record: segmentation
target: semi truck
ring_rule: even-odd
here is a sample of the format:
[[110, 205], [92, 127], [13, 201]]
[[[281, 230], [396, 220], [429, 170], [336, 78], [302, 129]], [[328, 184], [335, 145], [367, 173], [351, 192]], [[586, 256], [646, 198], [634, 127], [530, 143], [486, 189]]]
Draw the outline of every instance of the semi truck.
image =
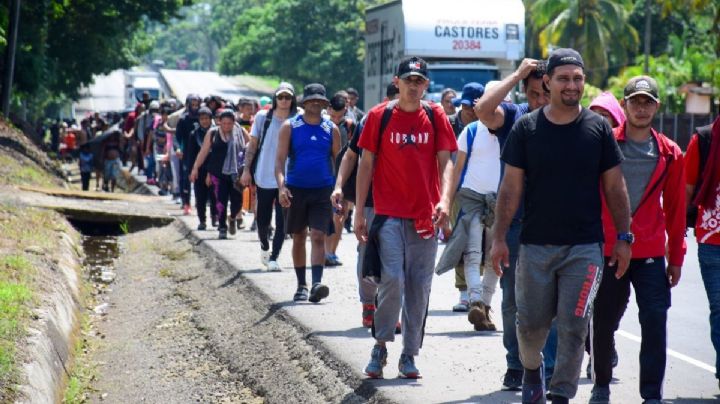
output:
[[467, 82], [477, 82], [484, 84], [491, 80], [500, 79], [510, 74], [524, 54], [525, 20], [525, 10], [522, 0], [507, 0], [500, 2], [493, 0], [444, 0], [440, 2], [425, 0], [395, 0], [366, 10], [366, 51], [364, 74], [364, 109], [370, 109], [384, 98], [387, 85], [391, 82], [399, 63], [404, 57], [413, 56], [421, 57], [428, 62], [430, 83], [426, 96], [429, 100], [438, 101], [444, 88], [452, 88], [459, 93]]

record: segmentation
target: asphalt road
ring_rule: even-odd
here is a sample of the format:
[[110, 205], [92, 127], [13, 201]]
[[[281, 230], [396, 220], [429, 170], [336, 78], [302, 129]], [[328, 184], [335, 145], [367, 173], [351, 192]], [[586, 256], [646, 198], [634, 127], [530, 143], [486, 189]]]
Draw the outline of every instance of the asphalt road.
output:
[[[455, 403], [478, 402], [507, 403], [520, 402], [520, 393], [500, 391], [502, 377], [505, 371], [505, 351], [502, 344], [502, 323], [500, 317], [501, 288], [492, 300], [498, 332], [474, 332], [464, 314], [451, 312], [451, 308], [457, 298], [452, 272], [434, 278], [424, 345], [416, 362], [424, 377], [416, 382], [395, 378], [397, 361], [401, 350], [401, 339], [388, 345], [389, 357], [384, 380], [368, 380], [381, 395], [393, 401], [408, 403]], [[324, 281], [330, 288], [330, 296], [320, 304], [294, 303], [292, 299], [296, 284], [290, 253], [291, 242], [287, 240], [279, 261], [284, 270], [280, 273], [267, 273], [260, 268], [259, 244], [255, 233], [243, 230], [229, 240], [217, 240], [217, 231], [195, 232], [197, 236], [220, 256], [229, 262], [273, 300], [280, 309], [286, 311], [311, 331], [308, 337], [316, 338], [360, 378], [373, 344], [369, 331], [361, 326], [361, 307], [358, 301], [355, 272], [356, 242], [353, 235], [344, 234], [338, 253], [344, 266], [326, 269]], [[715, 353], [710, 342], [707, 300], [699, 273], [694, 240], [689, 239], [688, 256], [680, 285], [673, 290], [673, 306], [670, 310], [668, 360], [664, 390], [665, 401], [675, 403], [720, 403], [718, 384], [713, 368]], [[617, 403], [633, 403], [641, 401], [638, 390], [639, 370], [638, 360], [640, 330], [633, 296], [616, 338], [620, 361], [611, 388], [613, 401]], [[593, 384], [584, 377], [584, 361], [579, 390], [573, 402], [587, 402]], [[193, 230], [197, 224], [195, 216], [180, 216], [181, 220]], [[246, 215], [247, 226], [253, 218]]]

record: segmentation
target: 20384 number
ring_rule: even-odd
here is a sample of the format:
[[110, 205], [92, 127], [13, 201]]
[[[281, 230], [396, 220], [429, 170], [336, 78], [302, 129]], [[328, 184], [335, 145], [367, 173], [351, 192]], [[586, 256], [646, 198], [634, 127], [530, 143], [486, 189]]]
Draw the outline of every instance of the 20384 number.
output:
[[481, 45], [480, 41], [464, 40], [453, 40], [453, 50], [468, 50], [481, 49]]

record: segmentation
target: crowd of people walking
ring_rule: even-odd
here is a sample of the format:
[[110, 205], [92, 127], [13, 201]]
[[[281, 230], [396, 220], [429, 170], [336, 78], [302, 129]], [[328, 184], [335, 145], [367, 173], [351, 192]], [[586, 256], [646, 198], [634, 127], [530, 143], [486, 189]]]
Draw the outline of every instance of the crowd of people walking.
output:
[[[281, 271], [278, 259], [286, 239], [290, 238], [297, 288], [287, 293], [296, 301], [318, 303], [329, 296], [332, 287], [322, 280], [326, 265], [341, 265], [336, 251], [342, 232], [351, 222], [359, 244], [357, 261], [358, 321], [371, 330], [374, 341], [364, 373], [370, 378], [383, 378], [390, 344], [399, 332], [402, 336], [399, 377], [421, 378], [415, 359], [421, 352], [433, 275], [453, 271], [459, 298], [451, 310], [465, 313], [475, 331], [497, 331], [491, 304], [499, 284], [502, 295], [500, 310], [507, 364], [501, 389], [522, 391], [523, 403], [566, 403], [575, 396], [585, 352], [592, 358], [586, 372], [594, 382], [590, 403], [610, 403], [613, 368], [619, 364], [614, 337], [634, 289], [642, 332], [639, 391], [645, 403], [661, 402], [666, 364], [667, 320], [672, 288], [680, 282], [686, 251], [686, 228], [693, 228], [699, 246], [698, 258], [710, 305], [711, 342], [720, 352], [720, 120], [696, 130], [686, 153], [651, 125], [662, 101], [656, 79], [638, 75], [627, 82], [621, 100], [606, 92], [582, 108], [586, 66], [581, 55], [571, 48], [554, 49], [547, 60], [524, 59], [516, 71], [500, 81], [466, 84], [460, 95], [448, 89], [437, 104], [423, 100], [430, 81], [426, 61], [415, 57], [404, 58], [387, 90], [387, 98], [365, 114], [357, 108], [358, 92], [351, 88], [329, 96], [321, 83], [310, 83], [299, 92], [290, 84], [281, 82], [264, 108], [245, 98], [234, 105], [216, 96], [189, 95], [182, 107], [177, 101], [144, 100], [101, 141], [104, 187], [112, 189], [122, 164], [144, 170], [148, 183], [179, 200], [186, 215], [192, 212], [191, 194], [199, 221], [198, 230], [207, 230], [207, 212], [223, 240], [243, 226], [243, 197], [254, 216], [261, 260], [268, 271]], [[79, 157], [84, 190], [95, 167], [87, 140], [82, 142]], [[509, 94], [520, 84], [527, 102], [515, 104]], [[83, 125], [107, 132], [109, 125], [97, 119]], [[446, 245], [436, 258], [440, 241]]]

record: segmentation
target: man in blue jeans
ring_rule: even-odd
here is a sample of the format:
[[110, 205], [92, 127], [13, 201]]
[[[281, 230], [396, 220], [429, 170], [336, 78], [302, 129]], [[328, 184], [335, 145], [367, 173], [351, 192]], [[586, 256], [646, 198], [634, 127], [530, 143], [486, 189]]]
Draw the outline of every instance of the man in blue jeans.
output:
[[[600, 281], [603, 262], [601, 247], [603, 240], [600, 191], [602, 190], [622, 241], [630, 238], [630, 212], [627, 192], [620, 167], [622, 156], [608, 123], [600, 116], [580, 106], [585, 77], [583, 59], [574, 49], [559, 48], [551, 53], [543, 80], [550, 93], [550, 104], [524, 116], [513, 126], [502, 153], [505, 170], [497, 201], [493, 243], [491, 254], [494, 268], [500, 277], [509, 264], [507, 233], [522, 198], [525, 202], [516, 274], [517, 336], [523, 370], [522, 399], [523, 403], [545, 403], [545, 385], [542, 352], [554, 318], [557, 324], [558, 342], [556, 362], [550, 388], [553, 403], [566, 403], [575, 396], [594, 297]], [[611, 266], [617, 265], [619, 276], [627, 269], [630, 253], [630, 243], [624, 241], [616, 243], [610, 261]]]
[[720, 379], [720, 331], [720, 116], [712, 124], [705, 127], [697, 128], [697, 132], [692, 138], [685, 157], [686, 167], [686, 186], [688, 205], [697, 209], [697, 218], [695, 222], [690, 222], [687, 226], [694, 225], [698, 248], [698, 255], [701, 273], [710, 305], [710, 318], [711, 340], [716, 352], [716, 378]]
[[[514, 123], [526, 114], [544, 106], [549, 102], [549, 95], [542, 86], [542, 77], [545, 70], [545, 62], [532, 59], [524, 59], [516, 71], [494, 87], [488, 87], [474, 108], [480, 121], [493, 133], [497, 136], [502, 150]], [[522, 211], [522, 205], [513, 219], [506, 237], [510, 256], [510, 266], [504, 270], [500, 283], [503, 293], [501, 306], [503, 321], [503, 343], [506, 349], [507, 370], [503, 378], [502, 390], [513, 391], [519, 390], [522, 383], [523, 368], [520, 360], [516, 330], [515, 268], [518, 256]], [[553, 374], [557, 341], [556, 326], [552, 326], [543, 353], [546, 379], [548, 383]], [[527, 98], [527, 103], [517, 104], [505, 102], [506, 95], [521, 81]], [[504, 169], [501, 165], [501, 176]]]

